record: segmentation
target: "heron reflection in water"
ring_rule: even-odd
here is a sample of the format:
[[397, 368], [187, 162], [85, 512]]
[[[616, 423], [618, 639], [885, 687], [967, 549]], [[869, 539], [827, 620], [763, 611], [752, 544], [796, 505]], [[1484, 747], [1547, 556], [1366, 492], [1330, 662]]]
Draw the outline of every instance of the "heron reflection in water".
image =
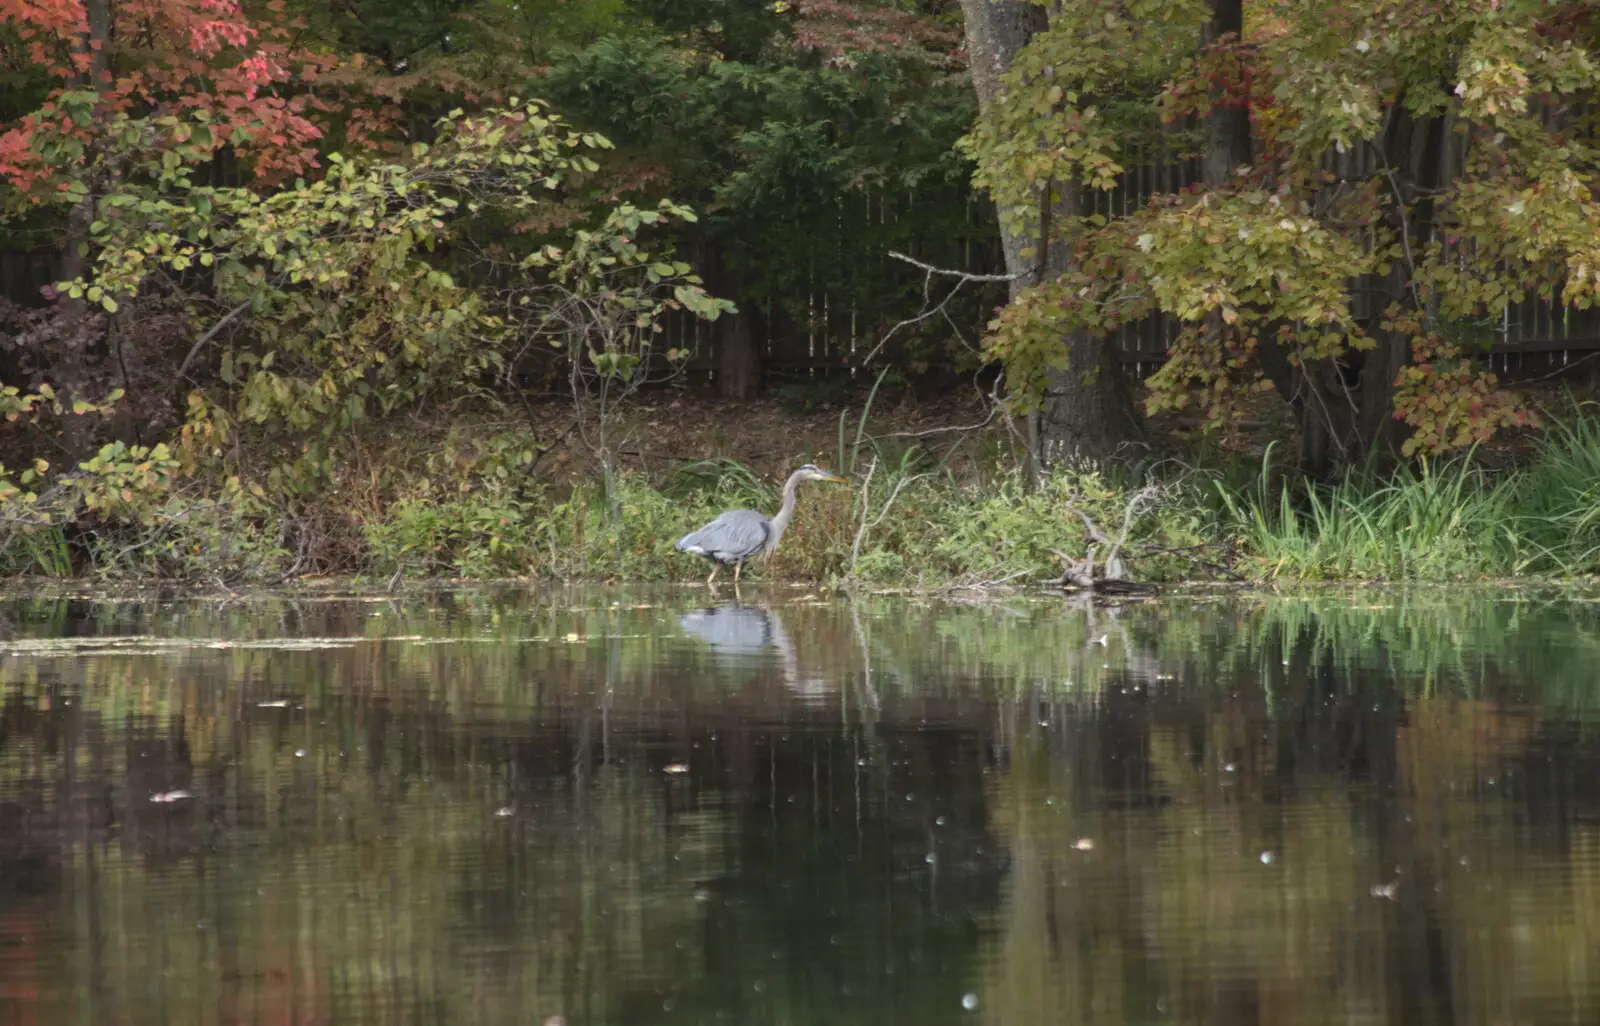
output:
[[801, 677], [796, 647], [777, 613], [772, 610], [736, 604], [727, 604], [689, 612], [680, 617], [679, 624], [686, 633], [707, 643], [720, 660], [735, 662], [747, 658], [764, 656], [769, 650], [775, 651], [779, 658], [786, 687], [808, 698], [819, 697], [828, 685], [822, 677]]
[[843, 483], [845, 479], [808, 463], [794, 471], [783, 486], [781, 510], [771, 519], [753, 510], [741, 509], [725, 512], [701, 529], [685, 536], [676, 543], [677, 550], [712, 560], [713, 570], [706, 583], [711, 586], [723, 564], [734, 565], [734, 581], [737, 586], [743, 563], [755, 557], [766, 558], [773, 553], [795, 512], [798, 486], [805, 481], [821, 481]]

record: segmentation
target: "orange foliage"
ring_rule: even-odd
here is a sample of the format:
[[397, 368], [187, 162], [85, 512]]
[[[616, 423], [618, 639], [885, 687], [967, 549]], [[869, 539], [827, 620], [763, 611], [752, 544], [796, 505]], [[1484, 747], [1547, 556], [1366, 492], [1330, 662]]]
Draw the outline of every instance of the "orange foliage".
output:
[[251, 20], [237, 0], [124, 0], [111, 6], [111, 37], [118, 43], [99, 82], [86, 78], [106, 40], [89, 38], [90, 24], [84, 0], [0, 0], [0, 16], [17, 30], [35, 67], [62, 83], [49, 102], [0, 134], [0, 176], [37, 199], [62, 186], [68, 169], [45, 159], [33, 142], [44, 129], [83, 144], [82, 162], [90, 159], [94, 127], [66, 116], [65, 93], [91, 88], [96, 94], [95, 114], [203, 112], [214, 126], [212, 148], [231, 144], [263, 180], [301, 174], [316, 166], [316, 142], [323, 133], [310, 117], [314, 97], [304, 88], [331, 64], [328, 59], [292, 48], [291, 39], [299, 25], [285, 17], [282, 0], [266, 4], [267, 22]]

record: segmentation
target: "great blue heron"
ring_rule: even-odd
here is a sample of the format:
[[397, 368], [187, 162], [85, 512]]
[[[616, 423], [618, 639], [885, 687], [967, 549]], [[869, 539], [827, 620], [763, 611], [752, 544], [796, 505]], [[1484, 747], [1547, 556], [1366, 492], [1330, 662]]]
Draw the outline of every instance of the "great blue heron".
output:
[[712, 584], [722, 564], [734, 564], [736, 585], [744, 562], [754, 557], [769, 557], [777, 546], [795, 511], [798, 485], [804, 481], [842, 482], [846, 480], [808, 463], [792, 473], [783, 487], [781, 507], [776, 516], [770, 519], [753, 510], [742, 509], [725, 512], [704, 527], [683, 537], [675, 544], [678, 550], [709, 559], [715, 565], [706, 583]]

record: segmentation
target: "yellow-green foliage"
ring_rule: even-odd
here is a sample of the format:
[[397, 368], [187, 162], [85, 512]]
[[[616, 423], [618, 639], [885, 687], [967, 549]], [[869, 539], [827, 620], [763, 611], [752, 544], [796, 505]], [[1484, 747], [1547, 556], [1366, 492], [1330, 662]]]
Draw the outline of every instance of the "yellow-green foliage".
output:
[[[735, 465], [712, 477], [667, 481], [659, 488], [637, 474], [621, 474], [609, 496], [600, 485], [585, 486], [557, 499], [542, 489], [518, 494], [505, 487], [485, 483], [458, 497], [432, 502], [412, 498], [397, 503], [365, 527], [369, 570], [482, 578], [525, 576], [559, 579], [695, 579], [708, 573], [708, 563], [674, 550], [675, 540], [729, 508], [754, 508], [770, 514], [776, 511], [775, 490]], [[1059, 576], [1062, 565], [1053, 550], [1081, 557], [1086, 545], [1085, 528], [1068, 503], [1076, 503], [1111, 535], [1118, 534], [1128, 494], [1093, 475], [1062, 472], [1032, 491], [1014, 474], [990, 486], [957, 484], [947, 477], [923, 478], [903, 488], [889, 515], [866, 533], [854, 570], [857, 579], [877, 583], [938, 584], [962, 580], [1047, 579]], [[841, 580], [851, 576], [851, 556], [862, 513], [859, 487], [808, 486], [802, 490], [798, 514], [771, 563], [748, 569], [769, 579]], [[1189, 545], [1201, 541], [1202, 511], [1193, 502], [1180, 506], [1178, 491], [1134, 521], [1129, 544]], [[866, 520], [874, 521], [896, 483], [873, 481]], [[1154, 573], [1171, 574], [1177, 567], [1151, 563]]]

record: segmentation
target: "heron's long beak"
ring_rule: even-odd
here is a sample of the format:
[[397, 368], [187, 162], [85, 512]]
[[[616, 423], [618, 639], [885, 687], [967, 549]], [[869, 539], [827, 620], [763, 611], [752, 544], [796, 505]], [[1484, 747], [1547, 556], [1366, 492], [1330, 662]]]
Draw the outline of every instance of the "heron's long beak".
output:
[[829, 474], [822, 480], [833, 483], [848, 483], [848, 479], [840, 476]]

